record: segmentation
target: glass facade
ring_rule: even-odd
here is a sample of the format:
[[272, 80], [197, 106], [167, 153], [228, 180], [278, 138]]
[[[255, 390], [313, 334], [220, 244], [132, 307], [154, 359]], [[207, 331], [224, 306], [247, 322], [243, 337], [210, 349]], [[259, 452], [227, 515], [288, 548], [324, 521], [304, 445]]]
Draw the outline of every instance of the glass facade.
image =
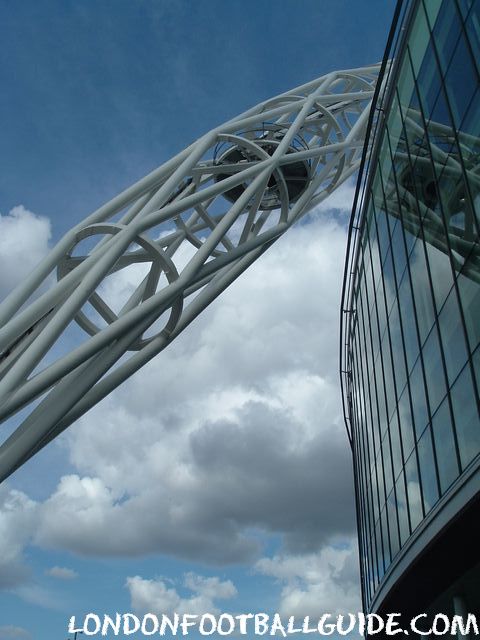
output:
[[382, 122], [375, 140], [356, 236], [355, 251], [347, 267], [351, 281], [349, 299], [345, 302], [343, 373], [348, 422], [354, 452], [363, 591], [367, 609], [380, 589], [386, 573], [438, 505], [448, 500], [449, 493], [480, 461], [480, 429], [479, 406], [480, 356], [480, 0], [420, 0], [411, 4], [388, 87], [379, 111]]

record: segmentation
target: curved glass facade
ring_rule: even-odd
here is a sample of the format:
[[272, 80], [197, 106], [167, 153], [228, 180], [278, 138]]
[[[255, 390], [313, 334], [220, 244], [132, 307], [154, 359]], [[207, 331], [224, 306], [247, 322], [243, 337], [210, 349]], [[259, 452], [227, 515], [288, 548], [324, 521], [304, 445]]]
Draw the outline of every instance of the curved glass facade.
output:
[[384, 116], [376, 136], [353, 253], [349, 255], [350, 293], [344, 303], [344, 390], [354, 453], [363, 590], [366, 608], [377, 598], [386, 576], [416, 535], [467, 476], [474, 473], [480, 461], [479, 375], [480, 371], [480, 0], [422, 0], [410, 3], [402, 41], [380, 112]]

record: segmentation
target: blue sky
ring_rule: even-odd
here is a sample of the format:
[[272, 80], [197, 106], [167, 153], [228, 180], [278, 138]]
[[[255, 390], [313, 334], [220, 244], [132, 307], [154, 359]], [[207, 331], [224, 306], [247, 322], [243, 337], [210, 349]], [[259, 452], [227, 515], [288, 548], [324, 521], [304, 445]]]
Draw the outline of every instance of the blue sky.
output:
[[[345, 593], [348, 603], [355, 602], [354, 561], [343, 561], [355, 552], [348, 452], [340, 412], [336, 367], [336, 323], [344, 233], [351, 187], [344, 190], [343, 225], [324, 208], [324, 219], [315, 221], [316, 239], [300, 228], [276, 246], [255, 273], [249, 274], [164, 357], [164, 365], [151, 364], [145, 379], [139, 374], [123, 393], [107, 401], [0, 488], [0, 527], [10, 580], [0, 581], [0, 638], [66, 638], [68, 616], [93, 611], [130, 611], [142, 596], [149, 601], [193, 603], [192, 597], [230, 611], [286, 610], [300, 599], [326, 607]], [[88, 1], [52, 0], [15, 2], [1, 2], [0, 47], [2, 53], [0, 115], [3, 124], [0, 181], [0, 209], [7, 254], [20, 233], [39, 253], [88, 213], [216, 125], [256, 103], [335, 69], [358, 67], [381, 60], [394, 7], [393, 0], [320, 0]], [[130, 469], [132, 462], [121, 457], [137, 429], [139, 440], [159, 449], [162, 471], [145, 461], [145, 476], [135, 470], [124, 484], [114, 469]], [[165, 535], [150, 515], [142, 521], [142, 505], [150, 512], [158, 500], [158, 522], [168, 499], [190, 504], [185, 527], [205, 525], [205, 531], [177, 531], [170, 520]], [[247, 348], [226, 333], [240, 304], [250, 304], [235, 335], [258, 333], [259, 344], [273, 343], [263, 362], [240, 358]], [[167, 407], [161, 433], [153, 437], [157, 407], [125, 399], [140, 397], [153, 379], [171, 386], [167, 397], [158, 399]], [[109, 542], [109, 518], [126, 504], [119, 520], [138, 517], [136, 527], [126, 523], [125, 539]], [[342, 468], [324, 476], [315, 466], [329, 446]], [[243, 438], [270, 453], [262, 459], [227, 446]], [[250, 477], [258, 479], [242, 494], [223, 474], [238, 473], [238, 484], [251, 463]], [[1, 277], [5, 287], [19, 277], [12, 256]], [[275, 287], [292, 287], [290, 304], [276, 302]], [[303, 494], [306, 503], [297, 509], [279, 495], [292, 489], [292, 500]], [[294, 343], [296, 352], [279, 353], [276, 340]], [[258, 434], [269, 427], [285, 451]], [[170, 435], [176, 423], [186, 424], [184, 439]], [[165, 486], [165, 493], [152, 496], [151, 483]], [[191, 385], [187, 392], [178, 380], [185, 375]], [[299, 446], [292, 437], [292, 424], [299, 429]], [[338, 561], [338, 571], [329, 577], [327, 569]], [[175, 474], [182, 468], [193, 485]], [[142, 448], [133, 464], [142, 468]], [[184, 460], [187, 444], [195, 458]], [[212, 459], [202, 458], [209, 442]], [[281, 271], [296, 261], [291, 274]], [[321, 303], [331, 298], [333, 311]], [[308, 287], [294, 279], [309, 278]]]

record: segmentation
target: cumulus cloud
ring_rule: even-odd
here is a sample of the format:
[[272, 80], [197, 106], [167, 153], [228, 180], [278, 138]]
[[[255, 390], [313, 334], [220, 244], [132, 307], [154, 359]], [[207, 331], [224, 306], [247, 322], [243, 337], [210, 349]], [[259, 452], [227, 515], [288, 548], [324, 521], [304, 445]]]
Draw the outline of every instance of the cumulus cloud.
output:
[[0, 215], [0, 300], [26, 277], [47, 253], [51, 232], [50, 222], [47, 218], [37, 215], [26, 209], [23, 205], [15, 206], [7, 215]]
[[160, 579], [151, 580], [136, 576], [127, 578], [126, 585], [130, 593], [132, 609], [143, 614], [147, 612], [170, 615], [177, 612], [180, 616], [185, 613], [201, 615], [207, 612], [214, 614], [220, 612], [214, 601], [221, 599], [230, 599], [237, 595], [237, 591], [233, 583], [229, 580], [222, 581], [219, 577], [204, 577], [191, 572], [184, 576], [184, 587], [193, 594], [182, 598], [174, 587], [168, 587], [165, 581]]
[[284, 616], [294, 615], [299, 618], [309, 615], [314, 618], [326, 613], [335, 615], [362, 610], [358, 589], [359, 579], [357, 545], [353, 538], [335, 546], [326, 546], [319, 553], [299, 555], [283, 555], [260, 559], [255, 566], [257, 572], [276, 578], [282, 584], [279, 611]]
[[[338, 313], [346, 236], [344, 226], [326, 213], [292, 229], [204, 313], [169, 348], [74, 425], [63, 437], [73, 466], [72, 473], [61, 478], [53, 494], [37, 505], [22, 494], [20, 514], [35, 514], [35, 527], [29, 519], [23, 537], [15, 538], [16, 522], [4, 519], [12, 559], [8, 567], [11, 581], [26, 579], [12, 570], [22, 568], [22, 549], [32, 534], [35, 545], [90, 555], [138, 555], [160, 553], [216, 565], [255, 562], [263, 552], [259, 532], [279, 536], [283, 543], [281, 555], [260, 560], [256, 570], [281, 581], [283, 609], [307, 610], [317, 600], [325, 611], [330, 602], [352, 603], [358, 587], [349, 572], [354, 547], [334, 546], [354, 533], [354, 517], [350, 452], [344, 429], [338, 383]], [[217, 598], [235, 596], [235, 588], [230, 582], [187, 574], [183, 586], [188, 596], [162, 579], [149, 580], [139, 576], [129, 577], [127, 583], [134, 609], [215, 610]], [[56, 578], [67, 578], [68, 568], [54, 567], [47, 572]], [[350, 195], [346, 186], [342, 207]]]
[[9, 489], [5, 485], [0, 487], [0, 589], [16, 589], [29, 582], [30, 578], [30, 572], [25, 562], [23, 554], [23, 549], [30, 541], [35, 525], [37, 513], [36, 503], [28, 498], [25, 494], [19, 491]]
[[351, 213], [356, 187], [356, 182], [352, 180], [348, 180], [339, 187], [322, 202], [315, 207], [315, 211], [321, 213], [328, 213], [333, 210], [347, 214]]
[[62, 580], [70, 580], [74, 579], [78, 577], [78, 573], [72, 569], [64, 567], [55, 566], [45, 571], [45, 574], [51, 577]]

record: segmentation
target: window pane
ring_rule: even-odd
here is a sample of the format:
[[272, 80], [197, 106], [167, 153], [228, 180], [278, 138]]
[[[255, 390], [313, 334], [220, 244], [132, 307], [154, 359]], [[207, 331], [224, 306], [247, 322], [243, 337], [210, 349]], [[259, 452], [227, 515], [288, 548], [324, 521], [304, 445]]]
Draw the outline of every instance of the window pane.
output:
[[404, 474], [402, 472], [397, 481], [395, 486], [397, 503], [397, 510], [399, 522], [401, 546], [403, 546], [408, 538], [410, 533], [409, 526], [407, 503], [406, 496]]
[[428, 421], [428, 409], [421, 363], [421, 359], [419, 358], [416, 363], [410, 377], [410, 389], [412, 401], [412, 406], [414, 417], [414, 423], [416, 436], [417, 440], [423, 432]]
[[407, 256], [406, 255], [403, 234], [403, 228], [401, 222], [398, 221], [393, 231], [391, 242], [397, 282], [400, 282], [404, 272], [406, 265]]
[[397, 478], [403, 466], [399, 428], [398, 424], [397, 413], [395, 412], [390, 425], [390, 434], [392, 454], [393, 467], [394, 473], [394, 478]]
[[447, 400], [445, 400], [433, 418], [432, 423], [435, 448], [439, 474], [440, 486], [442, 494], [446, 491], [458, 476], [459, 472], [457, 460], [451, 419]]
[[433, 414], [445, 395], [446, 390], [443, 367], [437, 333], [435, 327], [430, 334], [426, 342], [422, 351], [430, 406], [430, 409]]
[[437, 48], [441, 66], [445, 74], [461, 32], [461, 24], [454, 1], [449, 0], [443, 3], [433, 28], [433, 35]]
[[430, 34], [426, 18], [424, 13], [423, 6], [419, 4], [409, 39], [409, 47], [413, 70], [416, 75], [418, 75], [425, 53], [429, 40]]
[[394, 369], [397, 392], [401, 393], [406, 383], [406, 368], [403, 347], [403, 343], [401, 331], [398, 307], [397, 303], [395, 301], [390, 317], [390, 333], [394, 365]]
[[414, 438], [413, 425], [410, 407], [410, 404], [408, 392], [408, 388], [406, 386], [398, 402], [398, 411], [404, 458], [408, 458], [414, 446], [415, 441]]
[[[471, 46], [473, 51], [473, 55], [477, 65], [477, 71], [480, 67], [480, 8], [477, 1], [472, 8], [465, 23], [465, 25]], [[467, 0], [460, 1], [460, 5], [467, 3]]]
[[[441, 308], [453, 285], [453, 276], [449, 257], [448, 256], [448, 248], [443, 227], [440, 232], [432, 231], [425, 236], [427, 253], [431, 276], [433, 289], [437, 310]], [[442, 244], [444, 249], [440, 250], [433, 246], [433, 242]]]
[[449, 383], [452, 384], [461, 369], [464, 365], [467, 359], [467, 354], [463, 326], [461, 320], [457, 298], [455, 290], [452, 290], [439, 314], [439, 323]]
[[[480, 341], [480, 285], [473, 278], [461, 272], [457, 279], [459, 291], [463, 309], [470, 349], [471, 351], [475, 350]], [[468, 264], [465, 266], [468, 268]]]
[[385, 562], [385, 568], [390, 564], [391, 557], [390, 556], [389, 539], [387, 521], [386, 507], [382, 511], [380, 520], [381, 524], [383, 544], [383, 554]]
[[382, 444], [382, 454], [384, 466], [385, 480], [385, 485], [386, 493], [389, 494], [393, 487], [393, 477], [392, 472], [391, 461], [390, 448], [387, 435], [386, 435]]
[[428, 427], [424, 432], [418, 443], [418, 453], [421, 478], [425, 513], [428, 513], [438, 500], [438, 491], [435, 466], [430, 430]]
[[462, 468], [466, 467], [480, 451], [480, 423], [475, 396], [472, 383], [472, 379], [469, 366], [466, 366], [453, 387], [451, 393], [453, 410], [458, 444]]
[[464, 19], [467, 16], [470, 9], [471, 3], [472, 5], [472, 0], [457, 0], [461, 13]]
[[413, 301], [408, 273], [406, 273], [400, 285], [399, 292], [399, 304], [402, 320], [404, 341], [406, 353], [408, 370], [410, 371], [418, 356], [419, 348], [415, 320], [415, 315], [413, 305]]
[[457, 46], [447, 72], [445, 79], [446, 88], [453, 114], [454, 123], [458, 128], [473, 96], [477, 82], [477, 75], [465, 40], [462, 37], [458, 42]]
[[387, 502], [388, 508], [389, 529], [390, 535], [390, 540], [392, 559], [400, 549], [400, 543], [399, 539], [398, 526], [397, 511], [395, 497], [394, 492], [392, 492], [389, 497]]
[[405, 466], [405, 471], [407, 486], [407, 491], [411, 524], [412, 530], [413, 531], [423, 518], [422, 505], [416, 456], [414, 452], [408, 460]]
[[424, 252], [423, 243], [417, 242], [412, 253], [410, 265], [414, 297], [417, 313], [418, 324], [421, 342], [423, 343], [434, 322], [434, 313], [431, 290], [429, 281]]

